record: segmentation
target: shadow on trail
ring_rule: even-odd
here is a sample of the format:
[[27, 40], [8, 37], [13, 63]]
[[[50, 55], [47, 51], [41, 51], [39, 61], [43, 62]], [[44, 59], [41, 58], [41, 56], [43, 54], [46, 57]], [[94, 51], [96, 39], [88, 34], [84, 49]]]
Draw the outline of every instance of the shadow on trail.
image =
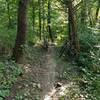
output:
[[[64, 79], [61, 77], [61, 73], [64, 73], [64, 67], [68, 68], [66, 69], [67, 73], [72, 73], [71, 69], [70, 71], [70, 66], [66, 63], [60, 59], [61, 60], [57, 59], [56, 54], [55, 46], [49, 46], [48, 51], [46, 51], [39, 47], [29, 47], [25, 49], [27, 49], [25, 52], [23, 64], [22, 63], [23, 69], [23, 75], [20, 77], [18, 79], [11, 88], [10, 92], [10, 96], [9, 96], [4, 100], [64, 100], [62, 99], [67, 100], [85, 100], [83, 95], [81, 95], [79, 88], [79, 87], [72, 79], [75, 74], [73, 70], [73, 74], [67, 74], [66, 77], [72, 77], [70, 80]], [[56, 83], [56, 86], [59, 81], [61, 84], [60, 86], [56, 87], [55, 85]]]

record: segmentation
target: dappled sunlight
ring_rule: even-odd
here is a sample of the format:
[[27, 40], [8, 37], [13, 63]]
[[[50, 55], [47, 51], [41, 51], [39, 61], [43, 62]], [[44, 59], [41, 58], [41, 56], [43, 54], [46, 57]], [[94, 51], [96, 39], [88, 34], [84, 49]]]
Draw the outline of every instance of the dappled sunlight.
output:
[[24, 65], [25, 74], [26, 73], [28, 73], [32, 71], [31, 69], [31, 65], [29, 64], [28, 64]]
[[99, 7], [100, 3], [100, 0], [0, 0], [0, 100], [100, 100], [100, 11]]
[[[65, 98], [69, 100], [86, 100], [83, 94], [80, 93], [80, 89], [79, 89], [79, 86], [76, 85], [76, 83], [73, 82], [71, 82], [67, 84], [62, 84], [62, 86], [61, 87], [55, 88], [54, 86], [51, 90], [50, 92], [47, 93], [47, 94], [46, 93], [43, 100], [60, 100], [60, 98], [64, 97]], [[71, 97], [71, 95], [73, 96]], [[72, 94], [73, 94], [73, 95]], [[61, 99], [62, 100], [62, 99]]]
[[49, 93], [44, 96], [44, 100], [52, 100], [52, 96], [55, 94], [56, 90], [54, 87]]

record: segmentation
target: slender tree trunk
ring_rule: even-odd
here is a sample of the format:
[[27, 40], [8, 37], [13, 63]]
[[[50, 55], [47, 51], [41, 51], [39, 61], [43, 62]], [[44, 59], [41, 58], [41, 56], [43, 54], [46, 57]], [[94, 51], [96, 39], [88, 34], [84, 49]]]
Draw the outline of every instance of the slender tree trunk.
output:
[[85, 26], [86, 24], [86, 2], [87, 1], [83, 0], [82, 1], [81, 5], [82, 4], [81, 8], [82, 6], [81, 11], [81, 22], [82, 26]]
[[7, 9], [8, 19], [8, 30], [10, 28], [11, 24], [11, 20], [10, 11], [10, 7], [9, 2], [10, 1], [6, 0], [7, 5]]
[[43, 7], [45, 7], [44, 3], [45, 5], [45, 0], [42, 0], [42, 28], [43, 38], [45, 38], [45, 8]]
[[95, 20], [97, 21], [99, 13], [100, 5], [100, 0], [98, 0], [98, 3], [96, 11]]
[[26, 37], [26, 26], [27, 28], [26, 20], [26, 16], [27, 10], [28, 0], [21, 0], [19, 1], [18, 14], [18, 20], [17, 33], [15, 44], [15, 46], [13, 50], [13, 53], [12, 58], [16, 61], [14, 62], [18, 62], [16, 63], [20, 62], [20, 58], [22, 57], [23, 53], [23, 47], [25, 43]]
[[54, 41], [52, 34], [51, 25], [51, 0], [48, 0], [48, 20], [47, 18], [48, 26], [48, 30], [49, 36], [52, 42]]
[[[91, 12], [91, 8], [89, 8], [88, 11], [89, 23], [89, 24], [92, 28], [93, 24], [93, 21], [91, 15], [92, 17]], [[85, 24], [84, 26], [86, 26]]]
[[35, 3], [36, 2], [32, 1], [32, 20], [33, 30], [34, 32], [35, 22]]
[[69, 27], [69, 36], [71, 48], [75, 49], [74, 50], [74, 52], [77, 56], [78, 55], [80, 50], [78, 37], [77, 34], [77, 27], [75, 18], [74, 11], [73, 7], [72, 2], [73, 1], [69, 0], [68, 5], [68, 13]]
[[39, 12], [39, 37], [41, 41], [41, 39], [42, 28], [41, 19], [41, 0], [38, 0]]

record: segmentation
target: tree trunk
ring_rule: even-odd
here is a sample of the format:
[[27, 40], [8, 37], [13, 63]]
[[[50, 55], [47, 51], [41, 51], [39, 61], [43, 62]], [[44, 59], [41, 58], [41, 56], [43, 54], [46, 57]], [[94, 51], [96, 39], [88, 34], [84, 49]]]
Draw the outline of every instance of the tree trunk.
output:
[[7, 9], [8, 19], [8, 30], [10, 28], [11, 24], [11, 20], [10, 11], [10, 7], [9, 2], [10, 1], [6, 0], [7, 5]]
[[42, 0], [42, 28], [43, 40], [45, 37], [45, 6], [44, 3], [45, 5], [45, 0]]
[[55, 41], [53, 39], [51, 27], [51, 0], [48, 0], [48, 20], [47, 18], [48, 26], [48, 30], [49, 36], [52, 42]]
[[95, 20], [97, 21], [99, 13], [100, 5], [100, 0], [98, 0], [98, 3], [96, 11]]
[[42, 34], [41, 29], [42, 31], [41, 23], [41, 0], [38, 0], [39, 12], [39, 37], [41, 41], [41, 32]]
[[87, 12], [86, 5], [86, 1], [84, 0], [82, 0], [81, 11], [81, 22], [82, 26], [85, 26], [86, 24], [86, 10]]
[[26, 26], [27, 28], [26, 20], [26, 16], [27, 10], [28, 0], [21, 0], [19, 1], [18, 14], [18, 20], [17, 33], [15, 44], [15, 46], [13, 50], [13, 52], [12, 59], [16, 60], [14, 61], [18, 63], [19, 61], [20, 63], [20, 58], [22, 57], [23, 53], [23, 47], [25, 43], [26, 37]]
[[35, 4], [34, 0], [32, 2], [32, 19], [33, 31], [34, 33], [35, 21]]
[[75, 18], [74, 11], [73, 7], [72, 2], [73, 1], [69, 0], [68, 5], [68, 13], [69, 27], [69, 33], [70, 45], [72, 49], [73, 47], [75, 55], [78, 55], [80, 50], [78, 37], [77, 34], [77, 27]]

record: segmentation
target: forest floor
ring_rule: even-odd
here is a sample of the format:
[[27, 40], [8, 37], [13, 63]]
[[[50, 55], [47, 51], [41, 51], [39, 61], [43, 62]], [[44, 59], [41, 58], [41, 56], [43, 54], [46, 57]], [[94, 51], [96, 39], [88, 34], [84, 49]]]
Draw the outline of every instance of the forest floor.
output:
[[57, 51], [54, 46], [49, 46], [48, 52], [42, 49], [39, 47], [35, 47], [31, 48], [28, 47], [27, 51], [26, 51], [23, 63], [23, 75], [17, 79], [17, 80], [11, 88], [10, 92], [10, 96], [5, 99], [6, 100], [85, 100], [85, 98], [83, 94], [82, 95], [81, 90], [79, 86], [79, 85], [74, 81], [78, 79], [77, 68], [77, 66], [75, 66], [68, 62], [64, 61], [64, 60], [57, 57]]

